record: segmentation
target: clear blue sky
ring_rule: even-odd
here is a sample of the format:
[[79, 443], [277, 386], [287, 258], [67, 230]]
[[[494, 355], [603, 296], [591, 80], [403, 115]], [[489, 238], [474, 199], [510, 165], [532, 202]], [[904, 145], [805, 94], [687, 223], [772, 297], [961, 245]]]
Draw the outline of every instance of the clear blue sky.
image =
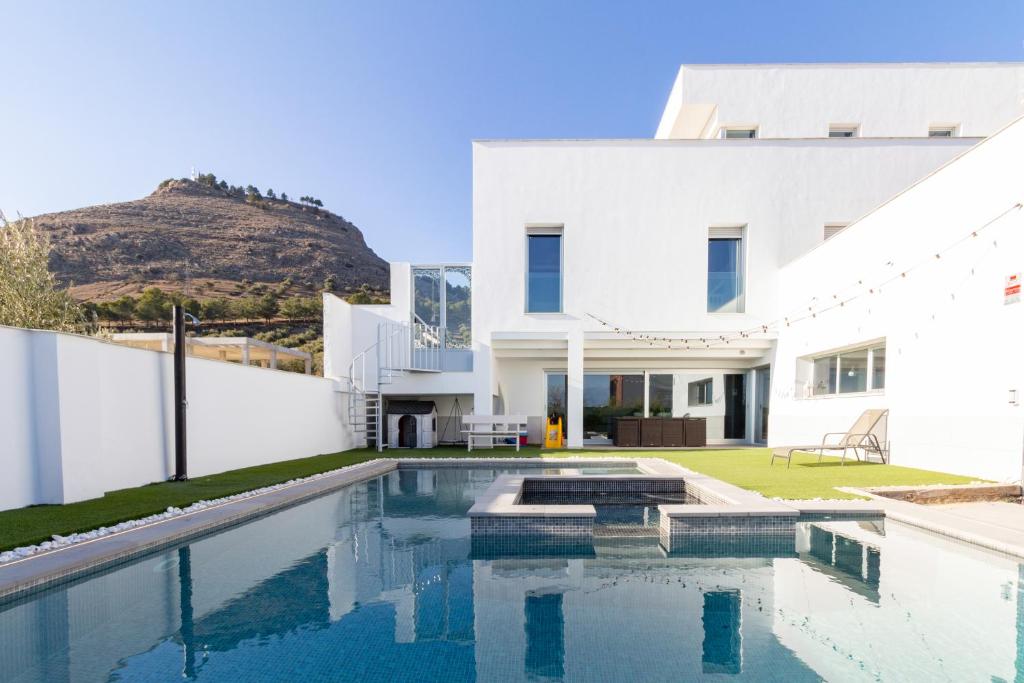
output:
[[0, 210], [27, 215], [144, 197], [164, 178], [186, 176], [192, 166], [237, 183], [314, 196], [362, 228], [371, 247], [387, 259], [419, 261], [468, 260], [471, 255], [471, 139], [498, 137], [651, 137], [680, 62], [1024, 60], [1024, 0], [976, 2], [882, 0], [851, 2], [533, 2], [529, 1], [309, 2], [49, 2], [0, 0], [2, 106], [0, 115]]

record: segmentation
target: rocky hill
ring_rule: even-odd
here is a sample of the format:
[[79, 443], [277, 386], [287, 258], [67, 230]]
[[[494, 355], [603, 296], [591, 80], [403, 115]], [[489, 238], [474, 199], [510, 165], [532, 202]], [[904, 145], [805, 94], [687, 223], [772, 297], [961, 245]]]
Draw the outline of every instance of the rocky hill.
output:
[[164, 181], [158, 189], [143, 199], [36, 216], [35, 225], [51, 237], [51, 268], [63, 283], [72, 285], [72, 293], [81, 300], [103, 301], [138, 292], [155, 285], [169, 291], [188, 289], [192, 297], [238, 296], [252, 283], [291, 283], [294, 293], [315, 292], [327, 284], [336, 291], [348, 292], [366, 285], [375, 290], [388, 289], [388, 265], [367, 246], [360, 229], [341, 217], [323, 209], [284, 200], [248, 195], [238, 189], [184, 179]]

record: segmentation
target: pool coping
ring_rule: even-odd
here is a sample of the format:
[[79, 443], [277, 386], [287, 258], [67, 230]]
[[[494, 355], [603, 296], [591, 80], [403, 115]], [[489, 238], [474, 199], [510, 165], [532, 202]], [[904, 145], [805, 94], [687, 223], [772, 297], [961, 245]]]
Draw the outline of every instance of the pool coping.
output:
[[[886, 519], [912, 526], [952, 539], [1024, 560], [1024, 535], [1007, 528], [998, 527], [992, 524], [955, 516], [935, 507], [885, 497], [869, 490], [850, 487], [839, 487], [838, 490], [868, 497], [878, 504], [883, 511]], [[1007, 540], [998, 536], [1009, 536], [1012, 540]]]
[[444, 468], [471, 465], [486, 467], [548, 467], [556, 465], [565, 470], [567, 463], [579, 467], [635, 464], [634, 459], [608, 458], [543, 458], [379, 458], [311, 476], [292, 483], [238, 499], [229, 500], [197, 510], [84, 541], [40, 552], [0, 565], [0, 604], [43, 590], [52, 585], [94, 574], [153, 552], [255, 519], [351, 485], [404, 468]]
[[[567, 469], [578, 467], [634, 466], [643, 459], [656, 470], [707, 487], [725, 500], [765, 505], [772, 510], [789, 510], [786, 516], [881, 516], [932, 531], [953, 539], [1024, 559], [1024, 544], [1006, 543], [947, 524], [927, 520], [911, 513], [922, 506], [883, 498], [865, 490], [839, 488], [873, 500], [796, 500], [781, 502], [657, 458], [621, 458], [607, 456], [599, 458], [381, 458], [347, 466], [269, 490], [115, 533], [32, 555], [0, 565], [0, 605], [45, 589], [55, 584], [85, 577], [180, 543], [253, 520], [351, 485], [401, 469], [483, 467], [510, 468], [517, 467]], [[666, 505], [665, 515], [689, 515], [687, 508], [705, 507], [705, 514], [727, 514], [724, 510], [706, 510], [715, 506]], [[633, 475], [594, 475], [599, 476], [637, 476]]]
[[219, 530], [242, 523], [303, 502], [349, 485], [377, 477], [397, 469], [397, 461], [377, 459], [343, 468], [316, 478], [299, 482], [241, 499], [230, 501], [123, 531], [36, 554], [0, 565], [0, 602], [42, 590], [53, 584], [89, 575], [173, 545]]
[[652, 491], [676, 484], [699, 503], [665, 503], [656, 505], [659, 515], [658, 534], [664, 549], [669, 552], [698, 538], [768, 534], [793, 535], [802, 512], [795, 507], [659, 458], [636, 458], [638, 473], [557, 475], [518, 473], [498, 476], [467, 512], [473, 537], [515, 538], [526, 535], [569, 538], [592, 541], [597, 512], [593, 504], [522, 504], [525, 493], [529, 485], [539, 485], [544, 489], [575, 491], [593, 490]]

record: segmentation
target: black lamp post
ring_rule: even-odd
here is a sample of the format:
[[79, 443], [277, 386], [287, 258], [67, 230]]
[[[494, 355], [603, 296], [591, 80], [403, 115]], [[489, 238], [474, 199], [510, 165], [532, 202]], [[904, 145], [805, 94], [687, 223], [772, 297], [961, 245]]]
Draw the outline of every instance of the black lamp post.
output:
[[174, 481], [187, 481], [187, 458], [186, 413], [187, 402], [186, 395], [186, 371], [185, 362], [186, 354], [184, 308], [179, 305], [173, 305], [174, 364], [174, 401], [175, 467]]

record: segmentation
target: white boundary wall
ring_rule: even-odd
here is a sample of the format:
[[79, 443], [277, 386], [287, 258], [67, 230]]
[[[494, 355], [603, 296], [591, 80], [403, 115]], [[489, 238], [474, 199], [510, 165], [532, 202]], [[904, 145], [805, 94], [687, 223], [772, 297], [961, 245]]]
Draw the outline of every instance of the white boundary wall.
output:
[[[66, 503], [102, 496], [105, 492], [165, 480], [173, 475], [173, 360], [171, 354], [125, 347], [82, 336], [0, 327], [0, 435], [0, 510], [40, 503]], [[352, 433], [347, 426], [347, 396], [338, 382], [323, 378], [189, 357], [187, 363], [189, 475], [195, 477], [238, 468], [352, 449]]]
[[[1004, 279], [1024, 269], [1024, 210], [1010, 208], [1024, 199], [1024, 119], [1018, 120], [782, 270], [781, 290], [783, 311], [805, 311], [831, 299], [833, 294], [857, 292], [895, 275], [897, 281], [842, 307], [780, 329], [772, 382], [769, 446], [814, 443], [827, 431], [845, 431], [865, 407], [889, 407], [888, 434], [895, 464], [1001, 480], [1020, 480], [1024, 447], [1024, 408], [1020, 403], [1024, 389], [1024, 302], [1004, 306]], [[887, 348], [885, 392], [868, 395], [806, 398], [800, 371], [801, 358], [885, 338]], [[966, 242], [935, 259], [934, 255], [966, 236]], [[1004, 213], [1003, 217], [971, 239], [969, 234]], [[928, 262], [902, 278], [899, 273], [924, 259]], [[1010, 403], [1010, 391], [1017, 390], [1018, 404]]]

